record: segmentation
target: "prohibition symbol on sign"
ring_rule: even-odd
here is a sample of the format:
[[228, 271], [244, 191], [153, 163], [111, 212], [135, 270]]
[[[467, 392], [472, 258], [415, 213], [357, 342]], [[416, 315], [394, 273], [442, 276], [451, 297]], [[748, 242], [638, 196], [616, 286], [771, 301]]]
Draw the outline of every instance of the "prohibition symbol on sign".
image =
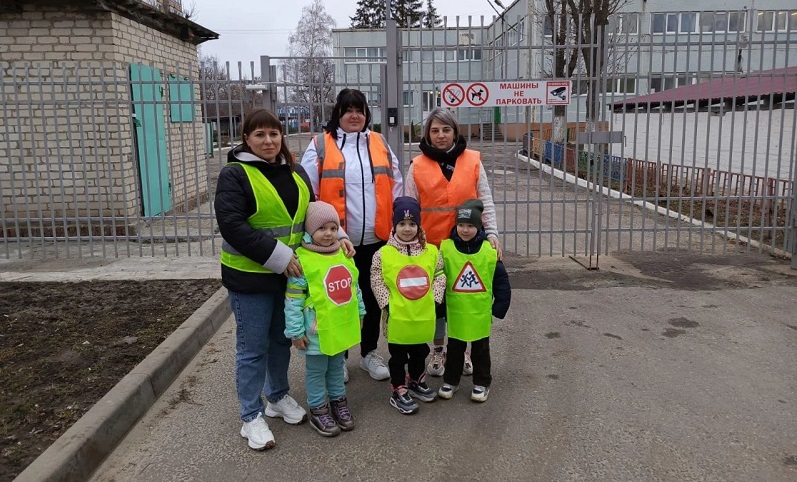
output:
[[482, 83], [473, 83], [468, 87], [467, 92], [467, 97], [470, 104], [476, 107], [481, 106], [486, 103], [489, 97], [489, 92], [487, 87]]
[[462, 104], [465, 98], [465, 92], [462, 86], [458, 84], [450, 84], [444, 88], [443, 93], [443, 98], [446, 104], [451, 107], [457, 107]]
[[415, 265], [410, 265], [401, 269], [397, 275], [396, 286], [401, 295], [410, 300], [416, 300], [422, 298], [430, 290], [430, 282], [429, 277], [425, 270], [419, 266]]

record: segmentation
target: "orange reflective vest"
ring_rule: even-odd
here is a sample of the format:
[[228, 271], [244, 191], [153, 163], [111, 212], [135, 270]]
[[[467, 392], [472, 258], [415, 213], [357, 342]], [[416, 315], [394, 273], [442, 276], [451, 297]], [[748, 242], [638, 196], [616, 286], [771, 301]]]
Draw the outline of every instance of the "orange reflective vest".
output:
[[[375, 184], [375, 197], [376, 207], [374, 231], [376, 236], [383, 241], [388, 240], [392, 227], [393, 193], [393, 180], [392, 158], [382, 136], [374, 131], [367, 136], [370, 165]], [[324, 132], [323, 136], [316, 136], [314, 139], [318, 156], [319, 182], [319, 200], [329, 203], [335, 208], [339, 216], [342, 228], [346, 230], [346, 216], [345, 170], [346, 162], [332, 135]]]
[[455, 224], [457, 207], [467, 200], [478, 198], [477, 188], [480, 171], [480, 154], [476, 151], [467, 149], [456, 159], [456, 166], [450, 181], [445, 178], [440, 167], [439, 163], [422, 154], [413, 159], [413, 175], [418, 194], [418, 199], [422, 209], [421, 224], [426, 235], [427, 241], [439, 247], [441, 242], [449, 237], [451, 231]]

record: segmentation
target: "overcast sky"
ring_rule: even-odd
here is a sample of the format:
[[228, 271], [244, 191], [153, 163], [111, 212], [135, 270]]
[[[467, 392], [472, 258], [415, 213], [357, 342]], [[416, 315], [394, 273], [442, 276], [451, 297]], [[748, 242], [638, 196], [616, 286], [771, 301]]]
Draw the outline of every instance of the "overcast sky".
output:
[[[287, 56], [288, 37], [296, 27], [301, 15], [302, 8], [311, 4], [312, 0], [183, 0], [183, 5], [190, 6], [193, 2], [196, 6], [197, 13], [193, 21], [220, 34], [220, 38], [200, 44], [203, 54], [215, 55], [221, 61], [237, 62], [242, 61], [248, 66], [250, 61], [255, 61], [256, 71], [259, 71], [259, 57], [264, 54], [274, 57]], [[473, 25], [480, 24], [479, 16], [485, 15], [484, 24], [487, 25], [495, 14], [486, 0], [433, 0], [440, 16], [449, 16], [449, 24], [453, 25], [455, 16], [460, 15], [460, 25], [467, 25], [467, 16], [474, 16]], [[356, 0], [324, 0], [326, 11], [336, 20], [336, 28], [350, 28], [350, 18], [356, 10]], [[513, 0], [504, 0], [503, 5], [508, 6]]]

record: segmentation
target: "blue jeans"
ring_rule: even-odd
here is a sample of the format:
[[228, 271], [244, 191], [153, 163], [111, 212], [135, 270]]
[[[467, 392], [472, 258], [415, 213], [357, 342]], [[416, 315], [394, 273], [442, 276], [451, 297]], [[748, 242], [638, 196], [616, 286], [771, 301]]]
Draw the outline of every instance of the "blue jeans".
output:
[[248, 294], [229, 291], [230, 302], [236, 321], [236, 388], [241, 407], [241, 419], [245, 422], [255, 419], [258, 413], [264, 412], [264, 404], [260, 393], [264, 391], [268, 401], [275, 402], [287, 395], [289, 388], [288, 375], [291, 341], [285, 337], [284, 292]]
[[308, 407], [315, 408], [325, 403], [328, 395], [330, 399], [337, 399], [346, 396], [343, 367], [345, 361], [343, 352], [334, 356], [320, 355], [306, 355], [306, 370], [305, 381], [307, 396]]

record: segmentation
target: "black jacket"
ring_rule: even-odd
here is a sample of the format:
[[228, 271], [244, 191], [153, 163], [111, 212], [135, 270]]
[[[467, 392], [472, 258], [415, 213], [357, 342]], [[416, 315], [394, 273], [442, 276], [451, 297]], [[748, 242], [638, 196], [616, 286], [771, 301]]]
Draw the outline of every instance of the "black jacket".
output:
[[[508, 274], [502, 261], [498, 260], [496, 266], [493, 281], [493, 298], [492, 315], [497, 318], [503, 319], [508, 311], [511, 300], [511, 289]], [[487, 237], [484, 229], [479, 229], [476, 236], [469, 241], [463, 241], [459, 236], [455, 225], [450, 236], [457, 250], [462, 253], [467, 254], [473, 254], [478, 253]]]
[[[259, 264], [276, 263], [274, 270], [285, 269], [288, 260], [281, 266], [287, 254], [285, 245], [278, 246], [278, 241], [259, 230], [252, 228], [247, 219], [256, 212], [256, 203], [253, 190], [244, 169], [240, 165], [228, 164], [222, 169], [218, 180], [214, 204], [216, 216], [221, 234], [225, 241], [242, 254]], [[274, 186], [291, 216], [295, 216], [299, 203], [299, 189], [293, 179], [290, 166], [286, 164], [273, 165], [242, 150], [240, 145], [228, 152], [228, 163], [235, 162], [246, 163], [256, 167]], [[284, 290], [287, 278], [281, 274], [270, 274], [242, 272], [222, 265], [222, 282], [224, 286], [233, 291], [244, 293], [264, 293]], [[294, 168], [306, 184], [310, 193], [310, 201], [315, 201], [309, 178], [300, 164], [296, 163]]]

